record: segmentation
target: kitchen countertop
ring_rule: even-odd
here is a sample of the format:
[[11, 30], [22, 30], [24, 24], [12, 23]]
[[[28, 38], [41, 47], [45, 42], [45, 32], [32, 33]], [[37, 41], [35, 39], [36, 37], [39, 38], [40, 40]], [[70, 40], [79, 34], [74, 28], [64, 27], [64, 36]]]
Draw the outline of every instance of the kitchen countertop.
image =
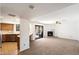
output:
[[10, 32], [4, 31], [6, 32], [3, 31], [0, 33], [5, 34], [20, 34], [20, 32]]

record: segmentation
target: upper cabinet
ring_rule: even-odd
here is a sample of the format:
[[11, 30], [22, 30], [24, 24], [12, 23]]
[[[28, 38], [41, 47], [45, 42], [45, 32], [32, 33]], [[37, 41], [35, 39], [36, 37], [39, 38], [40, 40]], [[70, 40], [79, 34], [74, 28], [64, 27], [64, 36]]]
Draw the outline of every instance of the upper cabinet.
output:
[[15, 25], [6, 23], [0, 23], [0, 30], [5, 31], [13, 31], [13, 26]]

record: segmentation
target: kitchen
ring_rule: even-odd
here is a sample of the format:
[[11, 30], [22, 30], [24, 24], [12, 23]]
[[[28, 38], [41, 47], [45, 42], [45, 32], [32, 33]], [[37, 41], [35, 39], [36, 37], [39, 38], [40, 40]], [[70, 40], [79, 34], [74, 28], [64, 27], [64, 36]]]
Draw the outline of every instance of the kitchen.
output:
[[1, 43], [0, 44], [1, 48], [0, 49], [0, 53], [1, 55], [5, 54], [9, 55], [10, 54], [17, 54], [20, 48], [19, 44], [20, 40], [20, 21], [19, 17], [16, 17], [16, 15], [9, 14], [5, 16], [0, 18], [0, 39], [1, 37], [0, 41]]

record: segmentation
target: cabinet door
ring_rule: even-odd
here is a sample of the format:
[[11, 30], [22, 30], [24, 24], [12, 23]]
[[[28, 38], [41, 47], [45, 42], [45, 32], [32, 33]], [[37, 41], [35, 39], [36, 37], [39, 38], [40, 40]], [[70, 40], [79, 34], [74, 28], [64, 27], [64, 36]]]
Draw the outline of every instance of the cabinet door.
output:
[[17, 35], [10, 35], [9, 37], [9, 41], [15, 42], [17, 38]]
[[13, 29], [13, 24], [2, 23], [1, 26], [0, 30], [7, 31], [12, 31]]
[[17, 38], [17, 35], [13, 34], [11, 34], [7, 35], [9, 34], [1, 36], [3, 37], [2, 41], [5, 42], [15, 42]]

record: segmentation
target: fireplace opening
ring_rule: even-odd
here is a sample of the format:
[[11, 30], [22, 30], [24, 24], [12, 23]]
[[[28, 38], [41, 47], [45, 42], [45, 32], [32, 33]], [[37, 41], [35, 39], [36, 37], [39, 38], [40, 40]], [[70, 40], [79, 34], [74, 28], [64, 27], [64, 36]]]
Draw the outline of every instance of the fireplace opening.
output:
[[47, 34], [49, 36], [53, 36], [53, 31], [48, 31]]

